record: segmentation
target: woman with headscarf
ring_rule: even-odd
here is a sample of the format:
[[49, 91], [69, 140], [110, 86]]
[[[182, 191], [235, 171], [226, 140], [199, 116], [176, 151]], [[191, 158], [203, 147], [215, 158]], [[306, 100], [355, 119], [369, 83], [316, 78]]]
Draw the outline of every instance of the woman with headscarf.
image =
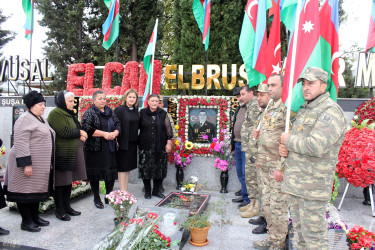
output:
[[[116, 148], [116, 144], [115, 140], [119, 133], [120, 129], [120, 123], [117, 117], [106, 104], [106, 95], [104, 91], [99, 90], [94, 93], [92, 99], [94, 104], [84, 114], [82, 118], [82, 128], [88, 133], [88, 138], [84, 146], [85, 152], [86, 173], [94, 195], [94, 203], [97, 208], [103, 209], [104, 207], [99, 194], [99, 180], [105, 180], [106, 194], [109, 194], [113, 189], [114, 183], [117, 178], [117, 170], [115, 152]], [[107, 205], [109, 200], [105, 199]]]
[[[167, 174], [167, 153], [171, 152], [173, 134], [170, 122], [166, 111], [158, 107], [159, 103], [159, 96], [156, 94], [151, 94], [148, 99], [148, 107], [140, 111], [140, 131], [138, 143], [139, 147], [139, 177], [143, 179], [145, 190], [145, 199], [151, 199], [151, 195], [161, 198], [165, 197], [161, 191], [161, 185], [163, 180]], [[151, 179], [153, 179], [154, 185], [152, 192], [151, 191]]]
[[14, 145], [10, 151], [8, 161], [8, 165], [6, 172], [5, 184], [7, 191], [7, 201], [17, 202], [17, 207], [22, 217], [21, 230], [32, 232], [37, 232], [41, 231], [40, 226], [48, 226], [49, 222], [40, 218], [38, 213], [39, 203], [48, 199], [53, 188], [54, 141], [55, 133], [42, 116], [44, 114], [46, 101], [42, 95], [36, 91], [32, 91], [23, 97], [24, 102], [29, 110], [21, 115], [16, 121], [14, 125]]
[[[1, 209], [7, 206], [6, 203], [6, 202], [3, 191], [1, 183], [1, 180], [0, 183], [0, 209]], [[10, 231], [5, 229], [0, 227], [0, 235], [8, 235]], [[3, 143], [1, 139], [0, 140], [0, 148], [1, 148]], [[4, 168], [3, 167], [0, 163], [0, 169]]]
[[138, 93], [133, 89], [129, 89], [125, 92], [124, 97], [123, 104], [116, 108], [115, 108], [114, 112], [118, 118], [120, 122], [121, 128], [120, 133], [117, 139], [119, 149], [116, 153], [117, 166], [118, 170], [118, 178], [120, 186], [120, 190], [128, 191], [128, 183], [131, 170], [137, 169], [137, 149], [138, 133], [139, 125], [138, 102]]
[[81, 126], [74, 112], [74, 93], [65, 90], [57, 93], [55, 97], [55, 103], [57, 107], [50, 112], [47, 120], [56, 133], [55, 168], [55, 193], [54, 198], [56, 207], [55, 214], [57, 218], [63, 221], [67, 221], [71, 220], [71, 216], [77, 216], [82, 213], [70, 207], [70, 200], [72, 188], [72, 182], [74, 181], [87, 179], [84, 160], [83, 145], [87, 137], [87, 133], [81, 129]]

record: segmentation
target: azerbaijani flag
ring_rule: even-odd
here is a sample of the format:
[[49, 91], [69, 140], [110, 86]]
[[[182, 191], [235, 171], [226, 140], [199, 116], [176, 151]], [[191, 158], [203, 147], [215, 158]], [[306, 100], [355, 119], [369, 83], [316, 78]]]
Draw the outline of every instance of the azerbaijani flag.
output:
[[202, 34], [202, 43], [203, 43], [205, 47], [205, 51], [207, 51], [209, 46], [210, 23], [210, 21], [211, 0], [194, 0], [193, 5], [193, 13], [199, 28]]
[[267, 63], [266, 74], [267, 78], [273, 74], [281, 74], [281, 53], [280, 30], [280, 0], [277, 2], [274, 0], [272, 0], [272, 8], [269, 9], [269, 15], [273, 15], [273, 19], [268, 40], [267, 49]]
[[320, 27], [321, 37], [320, 41], [321, 45], [322, 61], [322, 69], [328, 72], [327, 92], [330, 92], [330, 96], [333, 100], [337, 102], [337, 98], [339, 89], [338, 79], [339, 61], [339, 12], [338, 8], [339, 0], [326, 0], [320, 10]]
[[[287, 99], [292, 97], [291, 111], [297, 112], [300, 107], [304, 102], [302, 91], [302, 82], [297, 83], [298, 78], [301, 76], [307, 67], [317, 67], [322, 68], [321, 57], [320, 31], [319, 12], [319, 0], [301, 0], [301, 7], [299, 11], [297, 11], [297, 7], [296, 0], [284, 0], [283, 8], [287, 6], [288, 15], [295, 17], [299, 16], [299, 22], [297, 28], [295, 23], [287, 23], [286, 26], [292, 28], [293, 35], [291, 37], [290, 44], [287, 57], [282, 94], [282, 100], [287, 106]], [[289, 93], [289, 85], [291, 84], [293, 88], [291, 97]], [[284, 16], [285, 20], [291, 21], [290, 20], [289, 16]], [[298, 12], [293, 14], [292, 8]], [[290, 77], [292, 75], [292, 80], [290, 83]], [[295, 46], [295, 55], [293, 52]], [[297, 44], [293, 44], [295, 40]], [[294, 7], [292, 3], [296, 4]], [[294, 59], [294, 66], [292, 63]]]
[[22, 0], [23, 9], [26, 16], [26, 20], [24, 25], [25, 33], [25, 37], [26, 39], [30, 40], [33, 32], [34, 24], [33, 20], [34, 8], [34, 0]]
[[157, 39], [157, 35], [158, 19], [156, 19], [156, 21], [155, 26], [153, 31], [147, 48], [144, 56], [143, 63], [145, 71], [148, 77], [144, 93], [142, 100], [143, 100], [142, 107], [142, 108], [146, 108], [147, 106], [147, 101], [151, 91], [152, 91], [152, 80], [153, 76], [154, 56]]
[[108, 7], [109, 11], [108, 16], [106, 20], [102, 26], [102, 34], [104, 35], [103, 42], [103, 47], [107, 50], [110, 48], [114, 41], [118, 38], [119, 32], [119, 0], [104, 0], [105, 5]]
[[266, 63], [267, 43], [266, 20], [266, 9], [267, 11], [266, 1], [248, 0], [247, 4], [240, 36], [239, 45], [240, 52], [245, 65], [249, 87], [253, 87], [266, 80]]
[[371, 15], [369, 28], [368, 35], [367, 43], [366, 48], [366, 52], [375, 52], [375, 0], [372, 0], [372, 10]]

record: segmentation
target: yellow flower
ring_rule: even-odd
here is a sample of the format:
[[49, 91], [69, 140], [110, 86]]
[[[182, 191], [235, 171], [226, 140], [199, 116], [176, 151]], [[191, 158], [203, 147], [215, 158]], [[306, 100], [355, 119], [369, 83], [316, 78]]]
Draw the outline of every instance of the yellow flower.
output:
[[185, 147], [187, 150], [191, 150], [193, 148], [194, 144], [192, 142], [188, 141], [185, 142]]
[[179, 141], [177, 140], [175, 140], [175, 145], [179, 145]]
[[179, 130], [179, 125], [176, 124], [175, 127], [176, 130]]

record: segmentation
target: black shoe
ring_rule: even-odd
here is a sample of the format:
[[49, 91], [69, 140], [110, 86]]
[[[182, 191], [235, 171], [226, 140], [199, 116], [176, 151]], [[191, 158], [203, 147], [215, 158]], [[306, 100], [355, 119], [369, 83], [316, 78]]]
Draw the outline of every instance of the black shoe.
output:
[[246, 206], [251, 202], [243, 202], [239, 204], [238, 207], [239, 208]]
[[144, 196], [146, 200], [147, 199], [151, 199], [151, 193], [146, 192]]
[[66, 221], [70, 221], [71, 219], [71, 217], [67, 214], [65, 212], [65, 214], [61, 216], [56, 212], [55, 211], [56, 218], [60, 219], [58, 220]]
[[236, 192], [235, 191], [235, 196], [241, 196], [241, 190], [240, 190]]
[[255, 225], [260, 225], [266, 223], [266, 221], [264, 217], [262, 216], [261, 216], [256, 219], [250, 219], [249, 222], [250, 224]]
[[75, 210], [71, 208], [71, 209], [66, 212], [68, 215], [73, 216], [77, 216], [81, 215], [81, 212]]
[[39, 226], [48, 226], [50, 224], [49, 221], [47, 221], [39, 217], [36, 219], [32, 221]]
[[33, 223], [34, 224], [29, 224], [29, 225], [21, 223], [21, 230], [27, 231], [30, 232], [40, 232], [41, 230], [41, 228], [37, 225]]
[[158, 193], [152, 193], [152, 195], [162, 199], [166, 198], [165, 197], [165, 195], [160, 192], [156, 192]]
[[0, 227], [0, 235], [7, 235], [11, 232], [8, 230], [4, 229]]
[[364, 205], [371, 205], [371, 202], [369, 200], [365, 200], [361, 203]]
[[266, 234], [268, 230], [267, 229], [267, 224], [265, 223], [258, 226], [258, 227], [252, 230], [252, 233], [255, 234]]
[[237, 197], [239, 198], [232, 199], [232, 202], [238, 203], [242, 203], [244, 200], [243, 201], [242, 197]]
[[104, 206], [101, 200], [97, 201], [94, 200], [94, 202], [95, 206], [99, 209], [103, 209], [104, 207]]

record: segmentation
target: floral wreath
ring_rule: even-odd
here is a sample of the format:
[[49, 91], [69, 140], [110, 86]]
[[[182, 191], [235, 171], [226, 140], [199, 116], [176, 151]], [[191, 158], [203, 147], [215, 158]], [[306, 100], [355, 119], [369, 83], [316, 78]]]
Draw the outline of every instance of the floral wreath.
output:
[[[231, 98], [223, 96], [177, 96], [177, 105], [178, 131], [178, 135], [181, 139], [184, 144], [187, 139], [190, 124], [189, 119], [189, 108], [193, 107], [196, 108], [218, 108], [218, 116], [217, 131], [220, 131], [217, 137], [221, 143], [224, 139], [224, 133], [220, 130], [229, 128], [229, 122], [230, 102]], [[196, 155], [207, 156], [211, 156], [210, 149], [210, 143], [194, 143], [194, 147], [193, 152]]]

